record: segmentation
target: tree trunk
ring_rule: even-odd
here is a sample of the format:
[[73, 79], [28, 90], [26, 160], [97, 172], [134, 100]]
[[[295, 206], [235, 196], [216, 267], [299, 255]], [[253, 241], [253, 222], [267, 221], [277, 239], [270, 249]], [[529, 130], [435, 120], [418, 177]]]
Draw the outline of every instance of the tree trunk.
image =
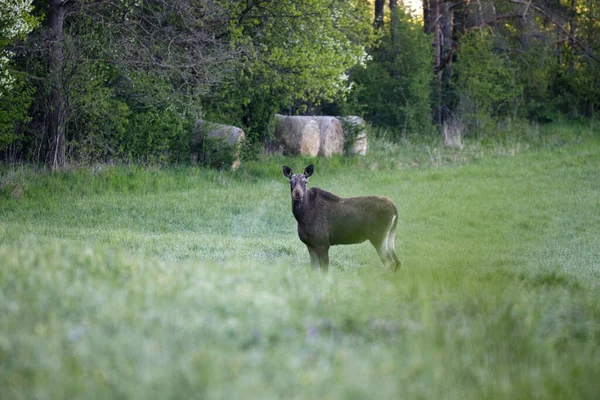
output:
[[383, 27], [383, 23], [384, 11], [385, 0], [375, 0], [374, 6], [375, 8], [375, 12], [374, 27], [378, 29], [382, 28]]
[[576, 7], [575, 0], [571, 0], [569, 12], [569, 31], [568, 44], [569, 50], [572, 54], [569, 58], [569, 69], [571, 73], [575, 68], [575, 62], [574, 52], [575, 44], [573, 40], [575, 36], [576, 27], [575, 22], [577, 11]]
[[65, 163], [65, 144], [66, 104], [63, 85], [63, 65], [64, 61], [63, 46], [63, 29], [65, 14], [64, 2], [61, 0], [49, 0], [50, 6], [48, 15], [49, 27], [49, 57], [48, 61], [49, 73], [49, 81], [51, 86], [50, 95], [50, 108], [48, 128], [48, 151], [46, 155], [46, 165], [53, 169], [62, 167]]
[[452, 72], [452, 62], [451, 58], [452, 44], [452, 13], [450, 9], [451, 5], [450, 1], [445, 1], [441, 7], [441, 15], [440, 20], [442, 40], [441, 58], [445, 64], [442, 71], [441, 82], [441, 120], [442, 124], [448, 120], [450, 113], [451, 96], [450, 89], [450, 83]]
[[[452, 8], [453, 12], [452, 19], [452, 39], [454, 44], [456, 45], [461, 41], [462, 36], [466, 29], [467, 12], [467, 8], [464, 2], [457, 2]], [[521, 22], [520, 18], [516, 22]]]
[[429, 0], [431, 8], [430, 11], [430, 16], [433, 26], [433, 41], [435, 61], [435, 79], [433, 113], [433, 122], [441, 129], [445, 121], [449, 118], [451, 101], [450, 86], [450, 82], [452, 71], [452, 62], [451, 57], [453, 53], [452, 47], [453, 43], [452, 34], [452, 30], [453, 24], [451, 7], [452, 3], [448, 1], [436, 0]]
[[430, 0], [430, 20], [432, 21], [433, 35], [434, 59], [435, 64], [434, 67], [437, 72], [435, 76], [434, 98], [433, 111], [433, 121], [436, 126], [441, 127], [442, 125], [442, 115], [441, 111], [442, 105], [442, 83], [440, 67], [441, 65], [442, 37], [440, 25], [440, 0]]
[[400, 23], [399, 19], [398, 10], [398, 0], [389, 0], [390, 18], [390, 30], [392, 43], [397, 46], [399, 23]]
[[423, 0], [422, 4], [423, 4], [424, 29], [425, 33], [432, 33], [433, 31], [433, 22], [431, 16], [431, 2], [437, 0]]

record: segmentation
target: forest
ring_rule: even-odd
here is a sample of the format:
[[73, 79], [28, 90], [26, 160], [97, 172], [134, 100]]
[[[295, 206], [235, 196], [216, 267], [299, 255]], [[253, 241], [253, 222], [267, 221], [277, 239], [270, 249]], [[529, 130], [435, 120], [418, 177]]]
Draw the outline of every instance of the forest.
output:
[[190, 143], [194, 121], [200, 118], [241, 127], [246, 133], [243, 156], [251, 159], [258, 156], [273, 138], [274, 115], [358, 115], [395, 142], [404, 138], [441, 138], [447, 145], [468, 138], [482, 139], [518, 133], [526, 125], [596, 118], [600, 103], [600, 4], [594, 0], [426, 0], [408, 3], [396, 0], [278, 0], [4, 0], [0, 15], [0, 157], [5, 163], [26, 162], [58, 169], [66, 165], [111, 162], [176, 164], [190, 162]]

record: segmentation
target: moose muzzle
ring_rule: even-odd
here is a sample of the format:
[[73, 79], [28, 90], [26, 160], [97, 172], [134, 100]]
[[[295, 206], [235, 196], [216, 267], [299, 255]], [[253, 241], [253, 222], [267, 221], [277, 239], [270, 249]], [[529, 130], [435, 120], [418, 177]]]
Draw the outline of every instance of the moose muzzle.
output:
[[304, 195], [304, 191], [299, 186], [294, 187], [294, 188], [292, 191], [292, 197], [294, 201], [301, 201]]

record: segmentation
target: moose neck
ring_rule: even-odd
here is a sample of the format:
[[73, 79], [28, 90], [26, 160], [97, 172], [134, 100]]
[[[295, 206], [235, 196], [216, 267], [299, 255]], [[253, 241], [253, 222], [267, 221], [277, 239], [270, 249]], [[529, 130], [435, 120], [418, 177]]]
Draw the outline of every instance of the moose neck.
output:
[[301, 222], [304, 218], [308, 204], [308, 201], [309, 189], [307, 189], [302, 199], [300, 200], [293, 200], [292, 198], [292, 210], [293, 214], [298, 222]]

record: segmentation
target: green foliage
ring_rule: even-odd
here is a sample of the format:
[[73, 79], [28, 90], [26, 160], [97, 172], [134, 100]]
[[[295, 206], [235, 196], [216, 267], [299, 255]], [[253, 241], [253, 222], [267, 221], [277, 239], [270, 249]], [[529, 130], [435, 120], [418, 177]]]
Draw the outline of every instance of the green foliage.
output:
[[[600, 97], [597, 89], [600, 75], [600, 40], [598, 20], [600, 8], [596, 0], [577, 0], [572, 2], [561, 1], [543, 6], [545, 15], [534, 20], [531, 13], [526, 25], [520, 18], [503, 20], [494, 25], [493, 29], [481, 34], [474, 31], [469, 34], [467, 45], [475, 49], [476, 55], [467, 49], [466, 58], [479, 57], [472, 68], [467, 68], [474, 80], [495, 82], [488, 87], [471, 88], [484, 93], [489, 89], [492, 95], [490, 102], [500, 104], [500, 113], [492, 106], [482, 113], [493, 121], [500, 115], [515, 117], [524, 116], [533, 121], [546, 122], [567, 118], [592, 117], [600, 104]], [[512, 113], [499, 103], [496, 94], [503, 84], [507, 95], [514, 95], [515, 83], [517, 89], [516, 98], [519, 104]], [[512, 15], [514, 4], [493, 1], [499, 15]], [[481, 35], [482, 40], [490, 42], [494, 45], [473, 46], [473, 35]], [[464, 65], [465, 57], [460, 55], [456, 65], [460, 70]], [[492, 70], [496, 70], [497, 76], [489, 76]], [[499, 73], [499, 69], [511, 72]], [[463, 53], [463, 43], [459, 53]], [[555, 24], [560, 21], [561, 27]]]
[[569, 66], [570, 62], [555, 69], [552, 81], [551, 92], [554, 97], [550, 104], [554, 106], [554, 109], [563, 114], [572, 117], [594, 117], [598, 110], [600, 110], [600, 63], [586, 61], [578, 63], [577, 67]]
[[[201, 121], [201, 123], [197, 123], [194, 129], [194, 134], [191, 148], [193, 155], [194, 161], [202, 165], [207, 165], [221, 170], [236, 167], [235, 161], [239, 159], [241, 150], [245, 145], [244, 141], [233, 146], [229, 141], [231, 132], [230, 127], [212, 123], [207, 121]], [[227, 133], [222, 135], [211, 135], [212, 132], [223, 132]]]
[[494, 52], [494, 37], [481, 31], [475, 31], [463, 38], [458, 55], [458, 61], [455, 67], [455, 87], [459, 100], [459, 114], [471, 124], [473, 128], [481, 129], [481, 123], [478, 127], [478, 119], [489, 118], [494, 119], [507, 116], [514, 116], [522, 100], [523, 88], [514, 80], [518, 72], [508, 58], [500, 54]]
[[588, 51], [595, 56], [594, 60], [587, 54], [580, 54], [579, 48], [569, 49], [571, 53], [562, 67], [565, 75], [573, 80], [571, 91], [560, 93], [568, 97], [571, 102], [571, 112], [575, 111], [576, 114], [597, 118], [597, 114], [600, 108], [600, 4], [593, 0], [581, 0], [577, 8], [576, 23], [580, 37], [586, 43]]
[[[248, 139], [241, 153], [243, 159], [260, 159], [261, 145], [273, 138], [275, 113], [318, 113], [335, 111], [335, 115], [360, 115], [394, 140], [432, 133], [431, 110], [433, 74], [432, 36], [423, 33], [424, 26], [399, 6], [384, 18], [384, 27], [376, 32], [372, 26], [372, 2], [361, 0], [262, 0], [256, 1], [128, 0], [93, 3], [65, 2], [62, 69], [59, 73], [65, 107], [67, 154], [71, 161], [89, 163], [113, 160], [167, 163], [189, 160], [190, 125], [199, 118], [243, 128]], [[442, 57], [441, 92], [440, 114], [445, 121], [440, 131], [463, 133], [462, 128], [480, 138], [522, 133], [528, 130], [519, 119], [526, 118], [537, 123], [572, 117], [596, 117], [600, 104], [600, 5], [594, 0], [532, 4], [525, 13], [520, 4], [497, 0], [457, 3], [435, 22], [445, 37], [439, 49]], [[15, 0], [0, 9], [0, 148], [10, 147], [20, 155], [4, 152], [2, 157], [41, 161], [48, 141], [49, 98], [58, 81], [48, 77], [47, 27], [39, 21], [47, 21], [48, 1]], [[224, 166], [231, 155], [216, 156], [221, 145], [206, 143], [199, 161]]]
[[[597, 114], [600, 109], [600, 64], [594, 64], [590, 62], [586, 62], [578, 68], [573, 77], [573, 90], [571, 93], [574, 101], [573, 108], [581, 114], [590, 117], [597, 117]], [[600, 44], [598, 48], [600, 51]]]
[[556, 72], [556, 55], [544, 42], [532, 40], [529, 44], [529, 52], [521, 54], [514, 61], [518, 68], [515, 77], [517, 84], [523, 88], [523, 100], [519, 108], [519, 115], [523, 115], [532, 121], [545, 123], [554, 120], [560, 108], [559, 104], [561, 100], [559, 96], [553, 95], [552, 85]]
[[3, 4], [3, 6], [0, 10], [0, 50], [2, 50], [10, 44], [16, 39], [23, 38], [33, 29], [37, 26], [39, 22], [31, 13], [33, 9], [32, 4], [33, 0], [13, 0]]
[[26, 85], [21, 75], [13, 76], [13, 80], [11, 86], [11, 90], [0, 96], [0, 151], [3, 150], [12, 143], [21, 138], [17, 129], [19, 125], [29, 121], [28, 109], [33, 100], [34, 89]]
[[265, 85], [259, 88], [253, 85], [253, 79], [240, 70], [240, 76], [234, 81], [224, 85], [213, 95], [205, 98], [203, 110], [204, 119], [219, 123], [230, 124], [244, 129], [249, 145], [254, 145], [267, 142], [273, 137], [275, 129], [275, 115], [282, 106], [281, 100], [278, 94]]
[[350, 150], [355, 144], [358, 138], [366, 136], [370, 136], [369, 132], [370, 130], [365, 126], [355, 123], [344, 118], [340, 118], [340, 122], [344, 133], [344, 153], [348, 154]]
[[241, 61], [239, 74], [230, 82], [224, 85], [207, 105], [209, 114], [222, 117], [218, 122], [243, 125], [250, 142], [263, 141], [272, 137], [273, 114], [283, 109], [293, 108], [301, 112], [306, 110], [309, 105], [317, 104], [324, 100], [342, 99], [348, 88], [346, 71], [366, 58], [366, 48], [374, 40], [368, 5], [364, 1], [314, 0], [300, 2], [286, 0], [271, 3], [264, 7], [260, 4], [249, 6], [242, 2], [228, 4], [233, 17], [230, 29], [232, 45], [244, 49], [245, 55]]
[[14, 69], [12, 59], [16, 53], [9, 50], [9, 46], [18, 40], [23, 38], [40, 23], [31, 13], [32, 9], [31, 0], [16, 0], [1, 4], [0, 10], [0, 150], [4, 149], [16, 140], [20, 139], [18, 132], [19, 126], [30, 119], [28, 109], [33, 99], [34, 90], [26, 83], [24, 74]]
[[216, 138], [211, 138], [204, 136], [199, 141], [194, 148], [194, 152], [197, 162], [202, 165], [207, 165], [222, 170], [231, 168], [236, 158], [236, 149], [226, 143], [224, 139]]
[[114, 76], [115, 72], [111, 67], [101, 63], [85, 63], [79, 67], [72, 78], [70, 102], [71, 116], [69, 125], [71, 152], [71, 157], [81, 162], [108, 161], [123, 155], [122, 141], [126, 134], [132, 112], [130, 107], [118, 93], [115, 87]]
[[65, 41], [68, 57], [65, 61], [65, 73], [70, 76], [66, 93], [69, 97], [69, 138], [71, 160], [88, 163], [96, 161], [120, 161], [154, 163], [188, 162], [191, 157], [189, 144], [192, 132], [192, 125], [199, 111], [196, 107], [199, 101], [193, 89], [177, 87], [177, 79], [160, 69], [145, 73], [123, 63], [109, 63], [104, 60], [119, 56], [110, 47], [111, 34], [115, 34], [112, 27], [107, 31], [92, 18], [81, 16], [70, 25]]
[[2, 4], [0, 8], [0, 98], [4, 96], [13, 89], [13, 84], [15, 84], [17, 79], [12, 71], [11, 60], [15, 53], [6, 49], [17, 40], [22, 39], [39, 24], [39, 20], [31, 13], [33, 9], [32, 0], [12, 0]]
[[422, 32], [422, 26], [400, 6], [391, 17], [391, 23], [386, 26], [382, 42], [374, 52], [372, 60], [364, 67], [356, 67], [352, 73], [354, 87], [345, 111], [350, 114], [356, 113], [364, 115], [367, 120], [375, 125], [389, 127], [397, 138], [405, 134], [419, 134], [431, 132], [431, 108], [430, 104], [432, 71], [431, 37]]
[[167, 107], [163, 109], [153, 109], [146, 111], [138, 111], [132, 115], [127, 126], [119, 140], [121, 154], [129, 160], [153, 163], [189, 162], [191, 152], [189, 147], [192, 131], [192, 122], [173, 107]]

